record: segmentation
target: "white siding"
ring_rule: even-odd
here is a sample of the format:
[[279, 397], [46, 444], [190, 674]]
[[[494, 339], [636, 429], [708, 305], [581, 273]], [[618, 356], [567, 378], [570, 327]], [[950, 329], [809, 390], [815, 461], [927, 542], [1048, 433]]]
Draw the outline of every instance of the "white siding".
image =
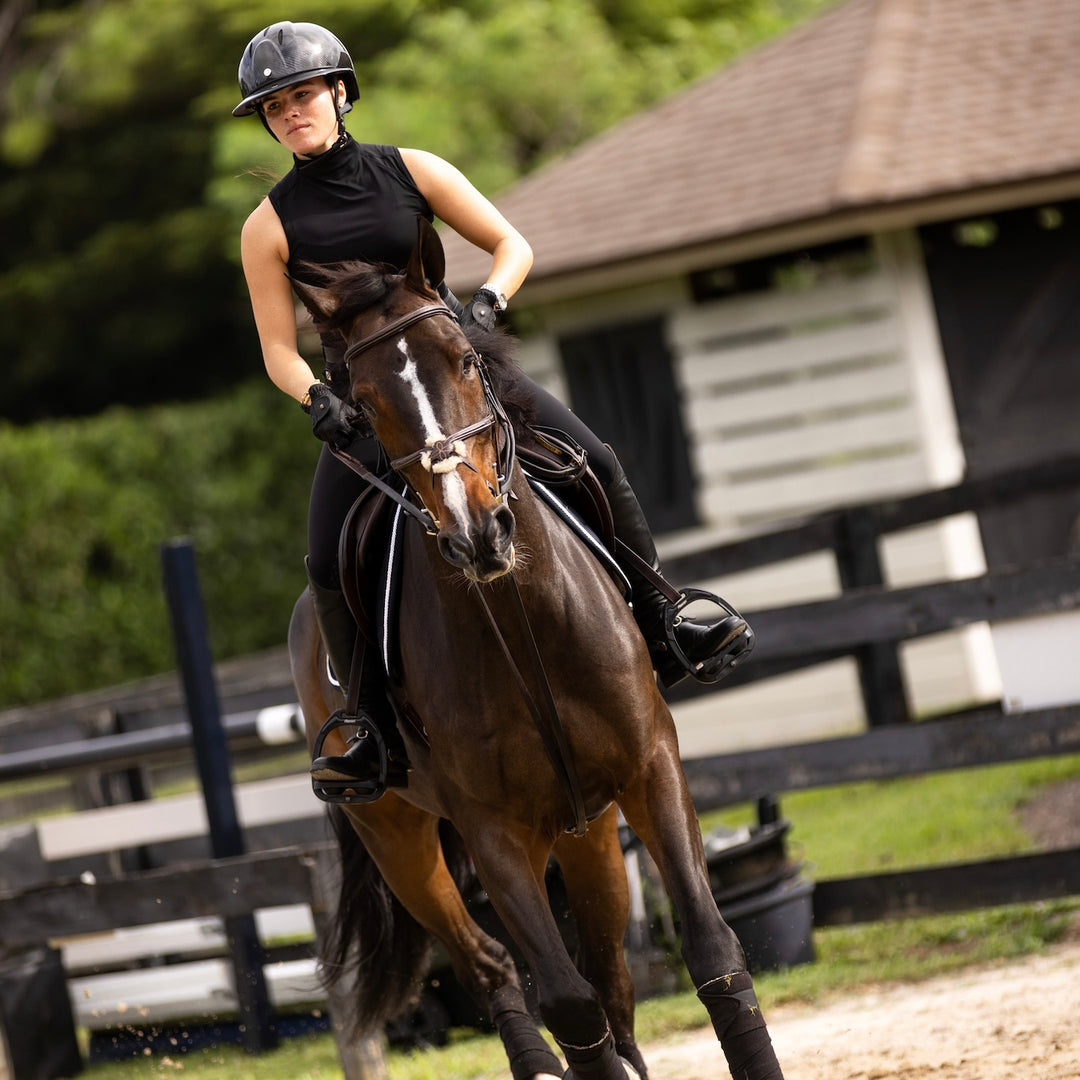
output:
[[[667, 284], [656, 289], [668, 303], [667, 335], [682, 399], [702, 527], [660, 540], [661, 554], [733, 538], [805, 514], [951, 484], [962, 479], [963, 459], [950, 392], [917, 236], [906, 232], [874, 238], [872, 268], [852, 278], [831, 272], [824, 283], [797, 290], [778, 289], [697, 304]], [[685, 756], [858, 730], [864, 723], [854, 662], [845, 661], [706, 698], [675, 710]], [[985, 626], [904, 645], [900, 661], [915, 710], [930, 711], [996, 698], [1001, 689]], [[885, 539], [881, 548], [887, 581], [900, 585], [982, 573], [985, 568], [975, 520], [961, 518]], [[835, 595], [839, 590], [834, 559], [825, 554], [711, 582], [697, 582], [749, 610]], [[549, 324], [564, 333], [575, 329], [575, 309], [550, 313]], [[610, 296], [596, 300], [603, 311], [618, 312], [619, 304]]]

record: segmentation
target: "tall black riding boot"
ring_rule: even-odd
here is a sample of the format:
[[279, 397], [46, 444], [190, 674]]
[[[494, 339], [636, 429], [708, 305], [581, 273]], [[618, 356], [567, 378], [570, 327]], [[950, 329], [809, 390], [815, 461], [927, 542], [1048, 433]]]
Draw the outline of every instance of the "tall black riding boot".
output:
[[[338, 710], [329, 717], [314, 741], [311, 771], [314, 793], [326, 802], [369, 802], [379, 798], [388, 785], [407, 786], [407, 754], [386, 695], [382, 667], [374, 655], [361, 664], [360, 684], [353, 713]], [[354, 649], [367, 647], [358, 637], [358, 628], [342, 592], [319, 585], [308, 572], [309, 592], [334, 677], [347, 697]], [[355, 731], [343, 755], [323, 755], [321, 751], [326, 735], [335, 728], [354, 725]]]
[[[696, 590], [687, 591], [678, 603], [672, 601], [628, 558], [619, 561], [632, 586], [635, 617], [648, 645], [661, 686], [668, 688], [690, 674], [705, 684], [716, 682], [749, 653], [754, 641], [752, 629], [732, 607], [718, 597]], [[645, 563], [659, 574], [659, 561], [652, 535], [637, 498], [617, 458], [614, 476], [605, 489], [611, 507], [616, 537]], [[683, 616], [682, 608], [689, 599], [714, 602], [723, 614], [710, 619]]]

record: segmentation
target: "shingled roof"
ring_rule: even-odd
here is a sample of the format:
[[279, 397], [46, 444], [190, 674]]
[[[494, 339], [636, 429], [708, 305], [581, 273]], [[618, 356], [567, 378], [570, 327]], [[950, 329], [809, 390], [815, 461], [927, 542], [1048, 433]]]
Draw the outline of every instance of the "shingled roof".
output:
[[[496, 203], [531, 242], [537, 255], [530, 282], [843, 213], [1080, 171], [1080, 0], [850, 0], [589, 142], [510, 188]], [[475, 283], [485, 276], [488, 260], [455, 236], [446, 237], [452, 282]]]

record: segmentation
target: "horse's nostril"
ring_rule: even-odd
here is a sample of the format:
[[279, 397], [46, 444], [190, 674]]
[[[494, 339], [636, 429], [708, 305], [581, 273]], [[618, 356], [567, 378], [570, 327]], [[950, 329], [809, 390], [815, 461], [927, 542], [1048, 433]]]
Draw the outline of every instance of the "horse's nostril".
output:
[[516, 522], [513, 513], [507, 505], [501, 505], [495, 513], [494, 518], [497, 529], [505, 542], [509, 542], [513, 536]]
[[474, 557], [475, 551], [473, 545], [466, 535], [459, 530], [441, 532], [438, 537], [438, 547], [443, 558], [453, 565], [460, 567], [468, 566]]

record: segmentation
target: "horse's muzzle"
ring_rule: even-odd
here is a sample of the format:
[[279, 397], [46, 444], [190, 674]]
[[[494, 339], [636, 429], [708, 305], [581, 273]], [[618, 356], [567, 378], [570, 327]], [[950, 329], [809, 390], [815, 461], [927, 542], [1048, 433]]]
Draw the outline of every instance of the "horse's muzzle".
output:
[[447, 562], [461, 570], [469, 578], [479, 583], [486, 583], [507, 573], [514, 567], [515, 553], [513, 542], [515, 519], [509, 507], [503, 504], [476, 522], [470, 521], [464, 526], [456, 524], [439, 531], [437, 541], [440, 553]]

